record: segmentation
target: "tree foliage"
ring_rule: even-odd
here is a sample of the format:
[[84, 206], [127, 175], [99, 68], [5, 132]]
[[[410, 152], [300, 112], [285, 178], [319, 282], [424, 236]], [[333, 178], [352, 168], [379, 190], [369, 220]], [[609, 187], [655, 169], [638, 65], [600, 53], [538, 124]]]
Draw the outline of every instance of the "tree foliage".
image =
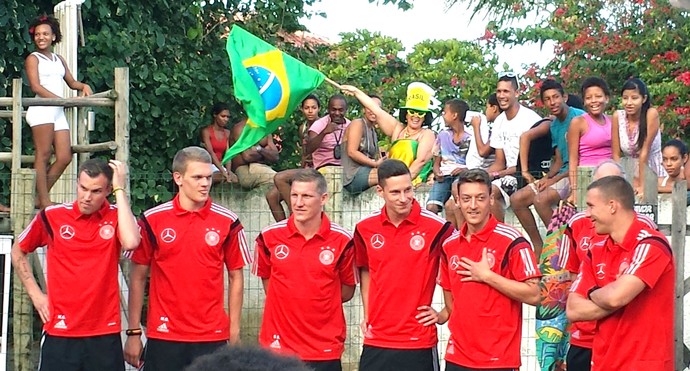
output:
[[[114, 67], [128, 66], [130, 71], [131, 174], [134, 211], [138, 212], [172, 196], [173, 189], [170, 180], [170, 162], [177, 150], [186, 146], [200, 144], [199, 130], [211, 122], [210, 107], [216, 101], [230, 101], [232, 121], [238, 121], [244, 113], [232, 97], [232, 83], [225, 43], [231, 24], [238, 22], [252, 33], [321, 71], [335, 81], [355, 85], [383, 97], [384, 105], [392, 111], [404, 101], [407, 84], [413, 81], [424, 81], [438, 90], [437, 97], [442, 101], [452, 97], [460, 97], [469, 101], [475, 109], [480, 109], [486, 96], [493, 88], [486, 83], [496, 62], [480, 44], [449, 40], [423, 42], [407, 54], [400, 40], [363, 30], [342, 34], [342, 42], [332, 45], [294, 45], [281, 36], [304, 28], [298, 21], [308, 15], [305, 7], [319, 0], [236, 0], [200, 2], [193, 1], [87, 0], [82, 6], [86, 46], [79, 48], [79, 79], [88, 82], [97, 92], [112, 89]], [[24, 5], [15, 0], [0, 3], [0, 38], [5, 44], [6, 53], [0, 57], [0, 87], [8, 97], [11, 93], [11, 78], [23, 76], [23, 60], [33, 47], [28, 34], [28, 23], [38, 14], [51, 12], [56, 1], [43, 0]], [[297, 125], [285, 125], [278, 134], [282, 139], [283, 151], [279, 168], [294, 167], [296, 163]], [[91, 142], [111, 140], [113, 133], [113, 114], [111, 109], [97, 109], [97, 128], [91, 135]], [[1, 151], [9, 151], [11, 126], [8, 121], [0, 121]], [[325, 83], [317, 92], [325, 102], [337, 90]], [[24, 130], [25, 153], [32, 153], [30, 130]], [[8, 169], [4, 168], [5, 179], [0, 179], [5, 196], [9, 189]], [[359, 104], [351, 104], [351, 118], [361, 115]], [[25, 96], [33, 95], [24, 79]], [[405, 10], [411, 2], [398, 2], [398, 6]], [[296, 113], [291, 122], [301, 122], [300, 114]], [[376, 1], [383, 6], [392, 0]]]

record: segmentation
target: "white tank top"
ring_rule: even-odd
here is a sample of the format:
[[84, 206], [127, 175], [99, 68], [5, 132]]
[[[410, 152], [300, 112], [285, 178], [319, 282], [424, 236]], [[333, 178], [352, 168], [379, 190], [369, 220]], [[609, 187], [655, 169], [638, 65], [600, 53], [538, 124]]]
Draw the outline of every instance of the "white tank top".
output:
[[52, 53], [51, 54], [52, 59], [38, 52], [31, 53], [36, 56], [38, 60], [38, 64], [39, 84], [54, 94], [63, 97], [63, 82], [65, 74], [65, 68], [60, 58], [56, 54]]

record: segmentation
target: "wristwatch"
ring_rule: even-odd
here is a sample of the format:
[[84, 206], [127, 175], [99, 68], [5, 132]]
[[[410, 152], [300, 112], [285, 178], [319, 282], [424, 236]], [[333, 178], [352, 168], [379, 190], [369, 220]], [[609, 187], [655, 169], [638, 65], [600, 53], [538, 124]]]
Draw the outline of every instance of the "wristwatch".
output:
[[255, 148], [255, 149], [257, 152], [261, 152], [263, 149], [264, 148], [260, 145], [257, 145]]

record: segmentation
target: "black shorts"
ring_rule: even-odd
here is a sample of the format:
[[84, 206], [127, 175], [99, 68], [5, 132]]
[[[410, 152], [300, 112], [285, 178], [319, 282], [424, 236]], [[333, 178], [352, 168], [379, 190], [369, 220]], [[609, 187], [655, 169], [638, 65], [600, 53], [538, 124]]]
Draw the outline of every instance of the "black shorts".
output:
[[503, 368], [483, 369], [469, 368], [462, 366], [449, 362], [446, 361], [446, 366], [445, 371], [514, 371], [517, 369], [509, 368]]
[[566, 358], [566, 363], [568, 371], [590, 371], [591, 367], [592, 349], [588, 348], [581, 347], [571, 344]]
[[308, 367], [314, 371], [342, 371], [342, 365], [340, 360], [315, 361], [303, 361], [306, 365]]
[[227, 341], [201, 342], [181, 342], [153, 339], [148, 339], [143, 355], [144, 361], [143, 371], [182, 371], [198, 357], [212, 353], [223, 346], [227, 346]]
[[114, 334], [86, 337], [64, 337], [52, 336], [44, 333], [41, 340], [41, 346], [38, 371], [73, 371], [86, 370], [123, 371], [125, 367], [121, 339], [119, 334]]
[[359, 364], [359, 371], [439, 371], [438, 355], [436, 347], [421, 349], [393, 349], [376, 347], [364, 345]]

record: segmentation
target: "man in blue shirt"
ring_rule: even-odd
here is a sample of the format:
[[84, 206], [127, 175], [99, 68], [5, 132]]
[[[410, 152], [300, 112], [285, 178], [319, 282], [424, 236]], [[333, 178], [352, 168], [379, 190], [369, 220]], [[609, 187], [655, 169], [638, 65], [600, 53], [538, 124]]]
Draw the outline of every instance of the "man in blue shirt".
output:
[[[552, 116], [552, 121], [546, 121], [522, 134], [520, 138], [520, 156], [522, 175], [528, 185], [513, 194], [510, 200], [513, 211], [527, 233], [532, 243], [537, 257], [539, 258], [543, 242], [536, 223], [529, 206], [534, 205], [537, 212], [545, 225], [549, 224], [553, 211], [553, 206], [568, 196], [570, 192], [570, 187], [568, 175], [568, 149], [566, 139], [566, 135], [572, 119], [585, 113], [580, 109], [566, 105], [567, 97], [561, 84], [551, 78], [542, 81], [540, 89], [540, 96], [544, 106], [548, 108]], [[550, 134], [555, 154], [549, 172], [541, 179], [535, 181], [535, 174], [530, 174], [527, 163], [531, 140]]]

